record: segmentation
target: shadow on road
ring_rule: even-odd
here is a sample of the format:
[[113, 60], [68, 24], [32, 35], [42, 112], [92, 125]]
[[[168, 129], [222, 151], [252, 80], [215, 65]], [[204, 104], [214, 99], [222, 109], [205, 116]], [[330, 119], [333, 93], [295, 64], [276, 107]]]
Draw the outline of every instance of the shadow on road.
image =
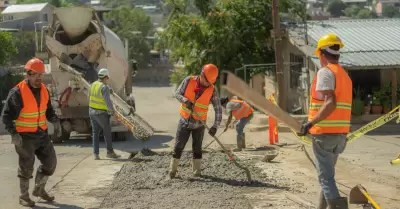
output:
[[265, 187], [263, 188], [269, 187], [279, 189], [289, 189], [289, 187], [281, 187], [256, 180], [252, 180], [251, 182], [243, 180], [227, 179], [225, 179], [213, 176], [206, 175], [202, 175], [202, 178], [192, 178], [188, 180], [193, 182], [195, 181], [207, 183], [210, 181], [218, 182], [219, 183], [223, 183], [231, 186], [246, 187], [250, 187], [254, 188], [261, 187]]
[[39, 209], [57, 208], [60, 209], [83, 209], [83, 208], [78, 206], [66, 204], [58, 203], [55, 202], [51, 203], [44, 202], [40, 202], [38, 203], [45, 204], [49, 205], [49, 207], [40, 206], [36, 206], [32, 208]]
[[[166, 148], [170, 147], [166, 144], [171, 141], [174, 137], [170, 135], [156, 134], [149, 139], [145, 141], [134, 139], [128, 139], [125, 141], [113, 141], [113, 145], [114, 149], [128, 152], [141, 150], [141, 149], [145, 148], [154, 149]], [[69, 146], [85, 148], [90, 147], [92, 147], [92, 141], [89, 139], [83, 138], [71, 138], [71, 139], [62, 143], [53, 144], [57, 147]], [[105, 148], [104, 138], [100, 138], [100, 148]]]

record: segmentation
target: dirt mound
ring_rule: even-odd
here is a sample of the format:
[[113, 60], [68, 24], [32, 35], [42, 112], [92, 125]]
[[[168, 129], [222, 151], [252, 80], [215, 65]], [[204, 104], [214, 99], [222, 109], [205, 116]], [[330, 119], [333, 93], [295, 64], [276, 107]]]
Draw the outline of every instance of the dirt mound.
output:
[[252, 174], [253, 182], [249, 184], [243, 171], [236, 167], [233, 163], [229, 162], [227, 157], [222, 152], [212, 152], [203, 154], [202, 169], [202, 177], [198, 178], [192, 177], [192, 162], [190, 153], [184, 153], [180, 165], [176, 179], [168, 180], [167, 175], [171, 156], [165, 153], [153, 155], [143, 155], [137, 154], [134, 158], [132, 162], [125, 164], [114, 181], [112, 187], [111, 192], [103, 203], [102, 208], [196, 208], [241, 208], [239, 209], [251, 208], [248, 200], [242, 194], [267, 189], [277, 188], [269, 177], [268, 181], [266, 175], [261, 173], [261, 170], [252, 166], [248, 166]]

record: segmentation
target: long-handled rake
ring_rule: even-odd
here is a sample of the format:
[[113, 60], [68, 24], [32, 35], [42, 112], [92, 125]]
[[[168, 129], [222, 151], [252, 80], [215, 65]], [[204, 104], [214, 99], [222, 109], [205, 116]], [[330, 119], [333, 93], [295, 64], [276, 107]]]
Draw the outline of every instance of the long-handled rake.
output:
[[[248, 181], [252, 181], [252, 179], [250, 171], [248, 168], [241, 165], [236, 161], [234, 156], [227, 150], [216, 136], [213, 136], [213, 139], [218, 143], [225, 153], [229, 158], [235, 165], [236, 166], [241, 169], [245, 171]], [[210, 129], [206, 124], [204, 121], [200, 120], [201, 122], [209, 132]], [[199, 117], [200, 117], [198, 113], [194, 111], [192, 111], [193, 113]]]

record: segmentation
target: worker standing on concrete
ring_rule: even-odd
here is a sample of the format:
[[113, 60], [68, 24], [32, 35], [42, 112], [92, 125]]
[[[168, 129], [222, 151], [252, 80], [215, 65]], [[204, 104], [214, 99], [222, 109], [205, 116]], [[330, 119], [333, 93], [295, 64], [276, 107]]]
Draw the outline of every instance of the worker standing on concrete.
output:
[[347, 142], [346, 135], [350, 132], [350, 127], [352, 100], [352, 81], [340, 64], [338, 64], [340, 55], [340, 50], [344, 45], [339, 37], [334, 34], [329, 34], [324, 36], [318, 41], [318, 45], [316, 51], [316, 55], [319, 56], [321, 67], [314, 79], [311, 89], [309, 114], [308, 121], [302, 125], [302, 129], [300, 135], [305, 135], [309, 132], [312, 136], [312, 141], [313, 151], [315, 155], [319, 182], [322, 188], [320, 196], [318, 209], [324, 209], [328, 207], [331, 209], [348, 209], [347, 197], [340, 197], [340, 196], [335, 180], [335, 166], [339, 155], [344, 151]]
[[43, 62], [37, 58], [33, 58], [26, 63], [25, 68], [27, 71], [26, 80], [22, 81], [10, 90], [3, 111], [3, 122], [6, 128], [11, 135], [12, 140], [19, 158], [19, 163], [18, 176], [20, 180], [20, 192], [19, 203], [24, 206], [33, 207], [36, 203], [29, 198], [29, 182], [33, 175], [35, 156], [40, 160], [41, 164], [37, 170], [35, 180], [35, 186], [32, 195], [47, 201], [53, 201], [55, 198], [46, 193], [45, 186], [49, 176], [53, 175], [57, 164], [57, 160], [55, 150], [47, 132], [48, 127], [47, 120], [53, 123], [57, 129], [59, 122], [50, 101], [49, 93], [46, 87], [41, 81], [45, 72], [45, 67]]
[[92, 128], [93, 151], [95, 160], [99, 160], [99, 138], [100, 130], [103, 130], [103, 135], [105, 140], [108, 158], [117, 158], [122, 157], [114, 152], [112, 144], [112, 137], [110, 119], [111, 116], [115, 115], [115, 111], [110, 98], [111, 90], [107, 84], [109, 80], [109, 71], [104, 68], [98, 71], [98, 76], [99, 80], [93, 82], [90, 89], [89, 104], [89, 114], [91, 122]]
[[246, 147], [244, 128], [253, 117], [254, 109], [246, 102], [242, 100], [237, 99], [237, 97], [233, 98], [230, 101], [227, 96], [226, 98], [221, 98], [221, 105], [225, 108], [229, 115], [224, 132], [227, 131], [232, 119], [232, 117], [236, 117], [234, 118], [239, 122], [236, 124], [237, 138], [237, 151], [241, 151], [242, 149]]
[[174, 178], [176, 174], [177, 170], [183, 150], [188, 140], [190, 135], [192, 135], [193, 145], [192, 143], [193, 155], [193, 175], [197, 177], [201, 176], [202, 143], [205, 129], [203, 123], [206, 123], [208, 109], [210, 102], [212, 103], [215, 111], [215, 120], [213, 125], [208, 132], [211, 136], [215, 135], [222, 119], [222, 109], [217, 91], [213, 84], [215, 83], [218, 76], [218, 68], [213, 64], [207, 64], [203, 66], [201, 74], [198, 76], [190, 76], [185, 78], [177, 90], [175, 96], [178, 101], [182, 103], [180, 111], [181, 117], [179, 121], [176, 136], [176, 140], [173, 151], [173, 158], [171, 159], [169, 175], [170, 178]]

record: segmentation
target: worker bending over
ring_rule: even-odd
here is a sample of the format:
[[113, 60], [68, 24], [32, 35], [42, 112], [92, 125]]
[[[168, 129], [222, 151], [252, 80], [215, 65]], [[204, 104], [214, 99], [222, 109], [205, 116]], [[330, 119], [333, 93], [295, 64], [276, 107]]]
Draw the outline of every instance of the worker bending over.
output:
[[231, 122], [233, 116], [238, 121], [236, 125], [237, 139], [237, 150], [240, 151], [244, 148], [246, 147], [245, 136], [244, 129], [245, 127], [253, 117], [253, 115], [254, 109], [246, 102], [242, 100], [237, 99], [236, 95], [235, 98], [234, 96], [230, 101], [227, 96], [226, 98], [221, 98], [221, 104], [226, 110], [229, 116], [224, 131], [225, 132], [228, 128]]
[[309, 114], [308, 121], [302, 125], [301, 133], [298, 135], [305, 135], [309, 132], [312, 136], [312, 143], [313, 151], [315, 156], [319, 182], [322, 188], [319, 200], [318, 209], [325, 209], [328, 205], [330, 209], [348, 209], [347, 197], [340, 197], [340, 196], [335, 180], [335, 166], [339, 155], [344, 151], [347, 142], [346, 135], [350, 132], [350, 127], [352, 100], [352, 82], [348, 75], [339, 63], [340, 50], [344, 45], [338, 36], [334, 34], [328, 34], [320, 38], [316, 51], [316, 55], [319, 56], [321, 67], [314, 79], [311, 89]]
[[213, 85], [216, 81], [218, 74], [218, 70], [216, 66], [212, 64], [207, 64], [203, 66], [201, 74], [198, 76], [190, 76], [184, 79], [177, 90], [175, 96], [178, 101], [182, 103], [181, 105], [180, 112], [181, 117], [179, 121], [176, 136], [176, 140], [173, 151], [173, 158], [171, 159], [169, 175], [170, 178], [174, 178], [176, 174], [177, 170], [183, 150], [188, 140], [190, 135], [192, 135], [193, 145], [192, 143], [193, 155], [193, 176], [201, 176], [202, 143], [205, 129], [203, 123], [206, 123], [209, 104], [212, 103], [215, 111], [215, 119], [214, 124], [210, 129], [208, 133], [212, 136], [214, 136], [221, 121], [222, 117], [222, 108], [220, 104], [220, 99], [218, 95], [217, 90]]
[[112, 137], [110, 119], [111, 116], [115, 115], [115, 111], [110, 98], [110, 89], [107, 84], [109, 80], [109, 71], [104, 68], [98, 71], [98, 76], [99, 80], [96, 81], [91, 84], [89, 102], [89, 114], [91, 122], [92, 128], [93, 151], [95, 160], [99, 160], [99, 138], [100, 130], [102, 130], [106, 145], [107, 153], [107, 158], [117, 158], [122, 157], [114, 152], [112, 144]]
[[19, 159], [19, 163], [18, 176], [20, 180], [20, 192], [19, 203], [24, 206], [29, 207], [33, 207], [36, 203], [29, 198], [29, 182], [32, 176], [34, 170], [35, 154], [41, 163], [37, 170], [35, 180], [35, 186], [32, 195], [47, 201], [53, 201], [55, 198], [46, 193], [45, 186], [49, 177], [54, 173], [57, 163], [56, 153], [47, 131], [48, 128], [47, 119], [54, 124], [59, 126], [59, 120], [52, 108], [48, 90], [42, 82], [42, 79], [45, 72], [45, 67], [43, 62], [37, 58], [33, 58], [26, 63], [25, 68], [27, 72], [26, 79], [22, 81], [10, 90], [3, 111], [3, 123], [10, 134]]

